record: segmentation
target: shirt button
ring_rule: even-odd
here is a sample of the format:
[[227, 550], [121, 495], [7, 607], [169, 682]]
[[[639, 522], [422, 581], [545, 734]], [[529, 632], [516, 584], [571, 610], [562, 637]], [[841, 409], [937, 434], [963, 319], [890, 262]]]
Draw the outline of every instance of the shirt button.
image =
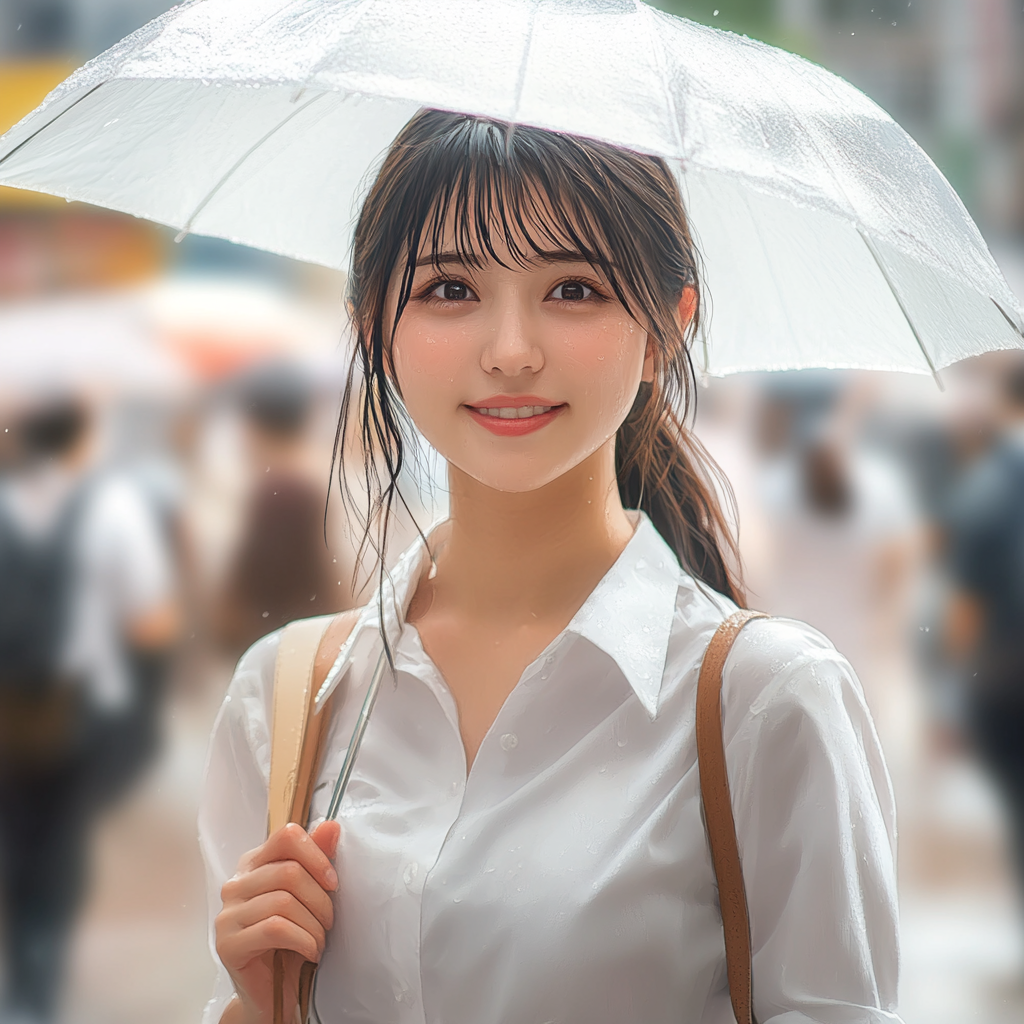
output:
[[514, 749], [518, 744], [518, 738], [516, 734], [512, 733], [505, 733], [500, 738], [500, 745], [503, 750], [508, 751]]

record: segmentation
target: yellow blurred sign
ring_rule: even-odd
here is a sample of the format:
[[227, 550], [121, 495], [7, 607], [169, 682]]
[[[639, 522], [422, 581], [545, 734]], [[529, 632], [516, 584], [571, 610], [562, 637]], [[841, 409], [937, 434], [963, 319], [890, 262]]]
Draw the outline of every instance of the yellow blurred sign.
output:
[[[69, 60], [41, 60], [37, 61], [0, 62], [0, 134], [5, 132], [41, 103], [45, 96], [74, 70], [75, 64]], [[0, 208], [54, 207], [57, 203], [63, 205], [63, 200], [40, 193], [0, 186]]]

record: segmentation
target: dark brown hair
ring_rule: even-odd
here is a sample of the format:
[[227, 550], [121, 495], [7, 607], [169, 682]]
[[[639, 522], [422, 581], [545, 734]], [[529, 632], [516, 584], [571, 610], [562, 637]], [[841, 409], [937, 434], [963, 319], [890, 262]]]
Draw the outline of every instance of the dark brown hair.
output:
[[[616, 470], [623, 506], [645, 511], [688, 573], [741, 604], [744, 598], [725, 553], [738, 565], [735, 546], [715, 493], [714, 478], [728, 487], [686, 425], [693, 396], [693, 372], [688, 349], [700, 323], [699, 264], [676, 181], [663, 160], [588, 139], [461, 114], [426, 109], [413, 117], [395, 140], [366, 199], [357, 224], [349, 285], [349, 301], [357, 342], [339, 424], [334, 457], [346, 449], [347, 434], [358, 427], [364, 463], [367, 504], [362, 510], [364, 550], [368, 542], [382, 555], [394, 502], [404, 502], [397, 481], [406, 458], [405, 415], [390, 372], [389, 341], [410, 298], [417, 258], [425, 247], [436, 257], [443, 243], [456, 249], [469, 266], [497, 257], [493, 240], [497, 237], [519, 265], [555, 252], [573, 251], [602, 272], [627, 312], [647, 330], [656, 347], [656, 382], [642, 385], [616, 440]], [[687, 286], [695, 290], [694, 316], [683, 333], [676, 310]], [[398, 267], [401, 273], [394, 323], [384, 324], [388, 288]], [[342, 474], [342, 492], [350, 509], [354, 497]], [[377, 539], [370, 538], [372, 523], [378, 523]]]

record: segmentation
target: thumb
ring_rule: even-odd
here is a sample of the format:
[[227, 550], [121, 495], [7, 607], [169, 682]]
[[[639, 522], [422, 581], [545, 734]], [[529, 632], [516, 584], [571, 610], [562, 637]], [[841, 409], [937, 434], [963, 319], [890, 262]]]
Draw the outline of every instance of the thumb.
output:
[[335, 854], [337, 845], [340, 835], [340, 824], [336, 821], [328, 820], [323, 822], [312, 832], [311, 837], [318, 847], [325, 853], [328, 858], [333, 858]]

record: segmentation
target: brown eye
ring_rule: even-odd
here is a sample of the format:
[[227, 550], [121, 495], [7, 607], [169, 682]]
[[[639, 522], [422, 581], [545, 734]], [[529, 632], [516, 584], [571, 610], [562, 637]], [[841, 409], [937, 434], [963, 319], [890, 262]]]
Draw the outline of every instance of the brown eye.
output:
[[556, 286], [552, 293], [552, 297], [557, 300], [574, 302], [583, 300], [589, 297], [592, 293], [592, 289], [588, 286], [578, 281], [567, 281]]
[[456, 302], [465, 300], [475, 298], [471, 290], [466, 284], [456, 281], [445, 281], [434, 288], [431, 294], [436, 298]]

